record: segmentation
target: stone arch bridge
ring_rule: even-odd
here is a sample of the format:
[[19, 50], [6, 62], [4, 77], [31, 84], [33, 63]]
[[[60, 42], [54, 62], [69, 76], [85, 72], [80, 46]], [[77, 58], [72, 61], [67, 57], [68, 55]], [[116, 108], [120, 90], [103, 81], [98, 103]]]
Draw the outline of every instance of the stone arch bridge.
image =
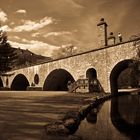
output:
[[[110, 81], [110, 77], [112, 72], [114, 68], [119, 69], [122, 71], [122, 67], [124, 70], [127, 66], [128, 68], [127, 62], [131, 62], [132, 58], [136, 57], [137, 53], [137, 48], [134, 44], [134, 42], [128, 42], [124, 44], [120, 44], [116, 46], [111, 46], [106, 48], [102, 48], [77, 55], [70, 57], [65, 58], [56, 60], [42, 64], [12, 71], [14, 74], [9, 77], [8, 76], [9, 80], [8, 86], [14, 89], [15, 88], [16, 90], [16, 87], [20, 89], [20, 85], [31, 85], [32, 82], [34, 82], [35, 75], [39, 75], [39, 80], [37, 86], [44, 87], [45, 90], [45, 82], [47, 82], [51, 85], [48, 86], [53, 86], [50, 84], [55, 84], [56, 81], [61, 87], [61, 82], [60, 84], [58, 80], [60, 80], [63, 84], [67, 84], [68, 80], [77, 80], [81, 78], [86, 78], [86, 74], [87, 70], [92, 68], [96, 70], [97, 74], [97, 78], [105, 91], [110, 93], [110, 85], [111, 85]], [[7, 77], [1, 77], [4, 86], [6, 86], [6, 81]], [[113, 73], [116, 74], [119, 70], [116, 72]], [[123, 65], [118, 65], [121, 64]]]
[[115, 92], [118, 90], [118, 86], [117, 81], [118, 77], [123, 70], [130, 67], [130, 65], [133, 61], [133, 59], [137, 57], [138, 48], [137, 45], [139, 41], [140, 43], [140, 39], [135, 39], [125, 42], [121, 42], [116, 44], [114, 41], [114, 37], [108, 37], [106, 36], [107, 32], [106, 33], [107, 24], [103, 21], [105, 20], [101, 20], [101, 21], [98, 25], [99, 30], [99, 34], [98, 38], [100, 39], [98, 46], [99, 46], [98, 49], [67, 57], [55, 60], [38, 65], [20, 69], [13, 71], [11, 71], [12, 75], [8, 77], [6, 76], [1, 76], [0, 85], [4, 87], [8, 86], [9, 87], [13, 90], [24, 90], [28, 87], [26, 86], [31, 86], [34, 82], [35, 80], [36, 85], [34, 86], [38, 87], [42, 87], [43, 90], [67, 90], [67, 85], [68, 81], [69, 81], [73, 82], [78, 80], [79, 79], [85, 79], [90, 77], [94, 79], [97, 79], [100, 85], [105, 92]]

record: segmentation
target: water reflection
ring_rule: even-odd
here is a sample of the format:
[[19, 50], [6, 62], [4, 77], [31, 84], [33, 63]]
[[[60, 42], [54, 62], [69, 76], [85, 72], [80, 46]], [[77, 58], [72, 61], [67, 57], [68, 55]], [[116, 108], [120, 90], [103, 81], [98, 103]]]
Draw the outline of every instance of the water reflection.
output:
[[114, 97], [111, 101], [111, 120], [113, 124], [117, 129], [117, 130], [126, 135], [131, 137], [131, 139], [137, 140], [139, 136], [140, 132], [140, 99], [139, 95], [126, 95], [128, 96], [123, 96], [115, 98]]
[[95, 124], [97, 121], [97, 113], [93, 112], [95, 111], [93, 109], [87, 116], [86, 118], [87, 122]]
[[97, 108], [95, 108], [88, 114], [87, 118], [83, 121], [79, 127], [78, 132], [77, 130], [76, 134], [82, 137], [83, 139], [84, 140], [102, 140], [100, 139], [107, 140], [114, 140], [112, 139], [119, 140], [140, 140], [140, 95], [123, 95], [121, 96], [112, 98], [112, 99], [107, 101], [101, 106]]
[[97, 122], [97, 117], [98, 113], [100, 110], [102, 106], [102, 104], [92, 109], [90, 113], [88, 114], [86, 118], [87, 122], [94, 124], [98, 123]]

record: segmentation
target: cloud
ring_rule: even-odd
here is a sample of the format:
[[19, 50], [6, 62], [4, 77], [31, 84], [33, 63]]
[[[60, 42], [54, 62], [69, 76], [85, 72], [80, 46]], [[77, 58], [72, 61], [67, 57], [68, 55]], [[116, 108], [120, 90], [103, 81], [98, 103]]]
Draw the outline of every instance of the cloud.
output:
[[10, 24], [10, 25], [14, 25], [16, 23], [12, 21]]
[[[97, 26], [96, 26], [99, 21], [101, 17], [104, 17], [108, 24], [108, 32], [113, 31], [115, 36], [119, 32], [121, 32], [123, 36], [129, 36], [138, 32], [139, 30], [140, 19], [138, 15], [140, 8], [139, 9], [140, 0], [129, 0], [125, 1], [117, 0], [119, 1], [111, 0], [79, 0], [52, 0], [48, 1], [44, 0], [39, 0], [35, 1], [31, 0], [27, 3], [23, 1], [15, 0], [16, 2], [12, 4], [12, 2], [5, 2], [1, 2], [1, 8], [8, 16], [8, 22], [6, 22], [7, 26], [9, 22], [9, 27], [5, 26], [10, 32], [10, 28], [12, 28], [9, 36], [20, 36], [21, 40], [16, 40], [24, 43], [22, 39], [23, 38], [30, 40], [36, 39], [52, 44], [56, 46], [60, 46], [64, 44], [71, 43], [78, 47], [79, 50], [86, 51], [89, 49], [93, 49], [99, 46], [96, 45], [97, 40]], [[45, 24], [45, 21], [41, 20], [44, 16], [52, 17], [57, 20], [57, 24], [52, 24], [48, 26], [42, 25], [41, 21]], [[23, 7], [18, 9], [22, 10], [26, 8], [28, 14], [19, 14], [24, 12], [18, 11], [17, 7]], [[11, 6], [6, 12], [4, 9], [9, 5]], [[71, 32], [75, 29], [77, 29], [76, 33]], [[67, 33], [64, 31], [70, 31], [72, 34]], [[53, 21], [51, 18], [50, 22], [53, 23]], [[17, 9], [18, 13], [15, 13]], [[24, 20], [28, 18], [30, 20]], [[16, 39], [11, 38], [15, 41]], [[14, 10], [14, 15], [12, 14]], [[45, 19], [48, 20], [48, 18]], [[2, 4], [3, 3], [3, 7]]]
[[[32, 33], [32, 35], [30, 36], [35, 37], [41, 37], [39, 36], [46, 38], [53, 36], [57, 36], [66, 35], [71, 35], [73, 33], [69, 31], [61, 31], [59, 32], [50, 32], [46, 34], [43, 34], [38, 32]], [[75, 32], [76, 32], [76, 30], [72, 31]]]
[[58, 49], [58, 46], [54, 46], [40, 41], [31, 40], [31, 41], [24, 39], [26, 40], [22, 40], [26, 42], [27, 43], [22, 43], [11, 41], [8, 42], [12, 45], [12, 47], [24, 49], [27, 49], [37, 54], [51, 57], [53, 52]]
[[0, 9], [0, 21], [5, 22], [8, 20], [7, 15], [5, 12]]
[[49, 0], [51, 1], [42, 0], [44, 3], [45, 7], [47, 10], [47, 14], [51, 14], [53, 17], [61, 19], [59, 18], [71, 19], [69, 18], [75, 19], [73, 18], [77, 17], [81, 15], [81, 10], [85, 8], [81, 5], [77, 3], [73, 0]]
[[46, 37], [53, 36], [66, 35], [73, 34], [71, 32], [67, 31], [64, 31], [60, 32], [51, 32], [43, 36]]
[[46, 17], [42, 19], [38, 22], [33, 21], [29, 20], [24, 21], [24, 24], [22, 25], [17, 26], [12, 30], [15, 32], [20, 32], [24, 31], [28, 32], [37, 30], [42, 28], [45, 27], [45, 26], [50, 24], [53, 23], [54, 20], [50, 17]]
[[18, 40], [21, 39], [21, 38], [17, 36], [13, 36], [13, 38]]
[[30, 36], [35, 37], [37, 37], [41, 34], [37, 32], [35, 33], [34, 33]]
[[16, 11], [16, 13], [25, 14], [26, 12], [26, 10], [22, 9], [20, 9]]
[[12, 30], [8, 25], [5, 25], [0, 28], [3, 30], [9, 32]]
[[30, 43], [29, 40], [26, 39], [24, 38], [20, 40], [25, 43]]

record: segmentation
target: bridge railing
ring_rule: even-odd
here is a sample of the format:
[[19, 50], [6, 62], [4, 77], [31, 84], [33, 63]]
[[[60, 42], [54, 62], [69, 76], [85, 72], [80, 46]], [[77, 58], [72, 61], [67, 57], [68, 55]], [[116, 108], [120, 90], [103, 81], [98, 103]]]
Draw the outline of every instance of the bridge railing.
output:
[[88, 93], [87, 89], [88, 91], [89, 84], [89, 80], [87, 79], [79, 79], [73, 83], [69, 86], [69, 91], [70, 93], [78, 91], [76, 90], [79, 89], [79, 92], [86, 92], [87, 91]]

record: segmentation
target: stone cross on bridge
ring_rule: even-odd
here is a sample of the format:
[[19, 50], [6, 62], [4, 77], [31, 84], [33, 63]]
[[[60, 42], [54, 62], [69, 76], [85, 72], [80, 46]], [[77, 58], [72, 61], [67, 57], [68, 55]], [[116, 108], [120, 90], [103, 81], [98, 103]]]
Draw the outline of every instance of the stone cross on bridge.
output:
[[98, 48], [93, 50], [82, 53], [67, 57], [55, 60], [38, 65], [25, 68], [16, 70], [9, 73], [14, 73], [9, 77], [3, 76], [0, 80], [0, 86], [7, 86], [11, 88], [11, 90], [26, 90], [28, 86], [32, 86], [35, 81], [35, 86], [40, 87], [44, 90], [53, 90], [64, 91], [68, 90], [67, 85], [68, 81], [74, 82], [80, 79], [87, 79], [85, 78], [92, 79], [96, 79], [102, 88], [106, 92], [116, 92], [118, 89], [118, 77], [125, 69], [129, 68], [131, 64], [137, 56], [138, 51], [138, 47], [136, 46], [136, 42], [140, 41], [140, 38], [135, 38], [126, 42], [115, 43], [115, 38], [112, 33], [108, 38], [107, 31], [107, 25], [103, 18], [98, 25]]

